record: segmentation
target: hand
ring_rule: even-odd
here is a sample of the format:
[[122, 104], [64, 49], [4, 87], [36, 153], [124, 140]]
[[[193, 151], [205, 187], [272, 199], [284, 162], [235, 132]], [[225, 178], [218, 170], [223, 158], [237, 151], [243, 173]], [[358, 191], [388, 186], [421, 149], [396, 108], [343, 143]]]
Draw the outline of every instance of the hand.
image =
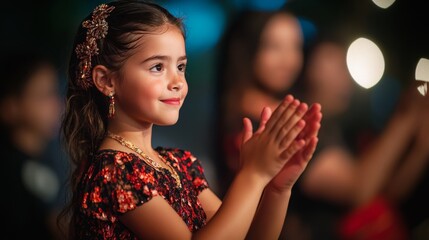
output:
[[303, 131], [299, 134], [298, 139], [304, 139], [306, 143], [304, 147], [293, 155], [293, 157], [285, 164], [280, 172], [272, 179], [268, 185], [269, 189], [279, 192], [287, 191], [291, 190], [293, 186], [299, 177], [305, 169], [309, 161], [312, 157], [317, 145], [318, 139], [317, 135], [320, 128], [320, 122], [322, 118], [321, 110], [321, 106], [318, 104], [314, 104], [307, 112], [303, 119], [307, 124]]
[[243, 138], [240, 153], [240, 160], [242, 164], [242, 170], [250, 170], [262, 177], [268, 183], [282, 168], [287, 161], [298, 151], [305, 145], [305, 139], [295, 140], [298, 135], [305, 126], [305, 121], [301, 119], [307, 111], [308, 107], [305, 103], [301, 103], [297, 100], [294, 100], [292, 96], [288, 95], [275, 111], [272, 115], [270, 108], [264, 108], [261, 115], [260, 125], [257, 131], [253, 134], [252, 124], [248, 118], [244, 118]]

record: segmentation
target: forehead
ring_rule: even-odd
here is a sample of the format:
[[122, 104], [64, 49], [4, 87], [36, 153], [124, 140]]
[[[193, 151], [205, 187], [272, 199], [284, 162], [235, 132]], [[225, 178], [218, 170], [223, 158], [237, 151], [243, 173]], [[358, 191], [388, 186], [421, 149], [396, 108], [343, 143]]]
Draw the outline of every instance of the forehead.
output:
[[175, 57], [176, 56], [182, 56], [186, 55], [185, 44], [184, 37], [180, 29], [174, 26], [170, 25], [166, 25], [157, 29], [153, 32], [149, 33], [141, 34], [137, 42], [137, 46], [135, 55], [138, 57], [145, 56], [162, 55]]
[[267, 23], [263, 31], [263, 37], [267, 38], [268, 37], [279, 36], [288, 37], [286, 36], [300, 38], [301, 36], [301, 32], [300, 25], [297, 19], [293, 16], [287, 14], [281, 13], [279, 13], [272, 17]]

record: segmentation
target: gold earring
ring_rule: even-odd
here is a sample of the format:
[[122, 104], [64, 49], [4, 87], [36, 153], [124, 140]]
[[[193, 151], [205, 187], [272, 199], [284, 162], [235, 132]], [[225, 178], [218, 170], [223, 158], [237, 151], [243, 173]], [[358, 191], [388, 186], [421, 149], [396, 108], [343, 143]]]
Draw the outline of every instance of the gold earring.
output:
[[115, 101], [114, 94], [115, 93], [111, 92], [109, 94], [109, 107], [108, 118], [113, 118], [115, 114]]

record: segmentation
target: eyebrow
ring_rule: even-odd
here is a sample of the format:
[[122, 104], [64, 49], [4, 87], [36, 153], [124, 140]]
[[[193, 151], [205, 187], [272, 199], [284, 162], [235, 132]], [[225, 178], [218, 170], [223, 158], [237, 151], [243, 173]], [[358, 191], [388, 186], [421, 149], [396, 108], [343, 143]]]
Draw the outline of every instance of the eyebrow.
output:
[[[144, 63], [145, 63], [149, 61], [156, 60], [170, 61], [171, 59], [171, 57], [163, 55], [156, 55], [152, 56], [148, 58], [141, 62]], [[178, 61], [187, 60], [187, 56], [185, 55], [180, 57], [179, 56]]]

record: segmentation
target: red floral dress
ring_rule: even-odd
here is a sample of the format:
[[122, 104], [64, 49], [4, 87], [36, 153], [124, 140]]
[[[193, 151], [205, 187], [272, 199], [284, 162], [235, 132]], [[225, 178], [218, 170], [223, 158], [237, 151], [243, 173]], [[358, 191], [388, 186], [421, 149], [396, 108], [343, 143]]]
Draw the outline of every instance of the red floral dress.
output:
[[171, 163], [181, 178], [182, 188], [178, 188], [174, 179], [167, 170], [157, 171], [146, 163], [136, 154], [109, 149], [99, 150], [80, 183], [80, 194], [81, 204], [80, 211], [77, 215], [77, 235], [79, 239], [138, 239], [119, 221], [118, 216], [132, 210], [149, 201], [155, 196], [162, 196], [181, 217], [192, 232], [206, 225], [206, 215], [197, 197], [200, 192], [208, 187], [200, 161], [187, 151], [176, 149], [169, 149], [158, 147], [157, 152]]

